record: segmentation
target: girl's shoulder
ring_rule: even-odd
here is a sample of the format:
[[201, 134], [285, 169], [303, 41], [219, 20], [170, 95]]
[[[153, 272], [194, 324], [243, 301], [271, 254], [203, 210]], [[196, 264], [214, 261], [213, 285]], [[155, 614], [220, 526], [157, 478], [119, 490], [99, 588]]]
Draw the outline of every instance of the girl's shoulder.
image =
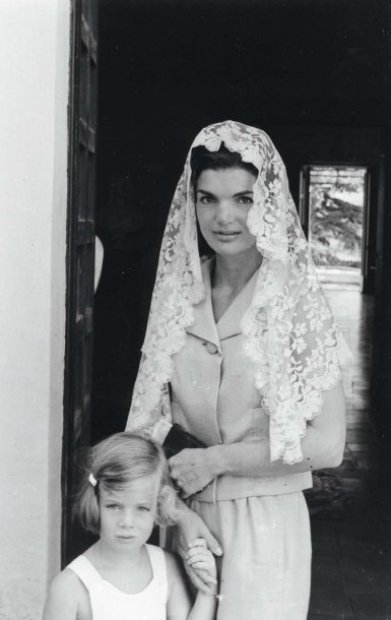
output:
[[85, 588], [81, 581], [75, 572], [67, 565], [52, 581], [52, 586], [59, 591], [63, 591], [67, 593], [72, 593], [76, 594], [79, 590], [84, 592]]
[[164, 556], [167, 568], [167, 570], [174, 570], [176, 566], [179, 562], [178, 557], [173, 553], [166, 551], [168, 550], [162, 549]]
[[160, 555], [160, 552], [163, 556], [167, 572], [168, 579], [176, 570], [179, 563], [178, 557], [174, 554], [159, 546], [150, 544], [146, 546], [148, 546], [149, 550], [156, 553], [156, 550]]
[[58, 574], [52, 581], [49, 587], [43, 620], [69, 620], [73, 619], [88, 620], [93, 619], [90, 611], [89, 596], [87, 590], [77, 575], [68, 567]]
[[184, 576], [184, 571], [183, 566], [178, 556], [170, 552], [163, 550], [166, 565], [167, 573], [168, 590], [171, 592], [174, 584], [179, 580], [183, 582]]
[[166, 563], [172, 561], [168, 558], [172, 558], [175, 557], [175, 554], [168, 551], [159, 545], [155, 544], [147, 543], [146, 546], [149, 552], [149, 554], [153, 553], [156, 558], [157, 554], [161, 555], [162, 554], [165, 559]]

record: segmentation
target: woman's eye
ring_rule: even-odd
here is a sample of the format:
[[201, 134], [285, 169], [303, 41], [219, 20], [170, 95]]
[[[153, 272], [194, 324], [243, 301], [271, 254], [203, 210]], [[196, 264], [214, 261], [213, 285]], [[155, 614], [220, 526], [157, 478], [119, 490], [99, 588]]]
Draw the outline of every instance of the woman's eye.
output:
[[209, 204], [213, 202], [214, 202], [214, 198], [211, 196], [203, 195], [198, 198], [198, 202], [202, 204]]
[[238, 198], [239, 203], [242, 204], [249, 205], [253, 204], [253, 198], [250, 196], [242, 196]]

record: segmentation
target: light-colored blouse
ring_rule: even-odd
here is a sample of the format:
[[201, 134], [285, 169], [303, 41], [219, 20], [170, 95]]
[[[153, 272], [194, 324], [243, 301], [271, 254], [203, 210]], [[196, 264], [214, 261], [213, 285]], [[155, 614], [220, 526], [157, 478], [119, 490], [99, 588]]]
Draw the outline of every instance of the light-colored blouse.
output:
[[[211, 297], [211, 279], [210, 272], [212, 261], [208, 260], [203, 265], [203, 276], [206, 292], [205, 299], [194, 307], [195, 322], [188, 328], [185, 346], [173, 358], [175, 370], [171, 384], [172, 390], [172, 411], [173, 421], [178, 423], [207, 445], [226, 444], [264, 440], [269, 441], [269, 418], [262, 408], [260, 395], [254, 384], [254, 373], [252, 364], [243, 350], [243, 336], [239, 327], [244, 314], [249, 306], [258, 274], [258, 270], [248, 281], [217, 323], [214, 318]], [[196, 496], [198, 500], [209, 502], [254, 496], [273, 495], [297, 492], [312, 486], [312, 476], [310, 471], [279, 476], [257, 477], [237, 477], [230, 475], [221, 475]]]

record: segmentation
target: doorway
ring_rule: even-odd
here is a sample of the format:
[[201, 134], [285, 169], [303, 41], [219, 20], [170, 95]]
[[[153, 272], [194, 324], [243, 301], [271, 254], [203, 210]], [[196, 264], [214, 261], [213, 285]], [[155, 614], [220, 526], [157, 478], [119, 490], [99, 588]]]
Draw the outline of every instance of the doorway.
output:
[[367, 167], [335, 164], [309, 165], [303, 167], [301, 181], [304, 186], [301, 193], [303, 198], [300, 208], [302, 222], [306, 231], [312, 255], [319, 278], [324, 283], [330, 283], [344, 287], [358, 287], [362, 290], [365, 276], [368, 269], [368, 260], [369, 184], [370, 175]]
[[[228, 1], [223, 12], [218, 2], [207, 2], [100, 0], [73, 0], [77, 6], [98, 8], [99, 18], [94, 40], [87, 37], [84, 19], [76, 33], [85, 37], [75, 49], [75, 59], [86, 59], [81, 68], [83, 78], [95, 72], [96, 42], [99, 38], [99, 74], [96, 200], [91, 193], [95, 188], [91, 169], [88, 183], [82, 179], [95, 159], [92, 131], [87, 146], [74, 143], [74, 157], [81, 155], [80, 187], [86, 189], [90, 227], [83, 247], [69, 231], [69, 264], [80, 266], [69, 274], [75, 296], [85, 294], [85, 307], [75, 320], [76, 301], [69, 297], [68, 365], [64, 473], [64, 500], [67, 525], [63, 543], [68, 558], [74, 554], [70, 509], [79, 466], [75, 454], [82, 455], [83, 447], [124, 428], [130, 405], [132, 387], [136, 375], [164, 221], [190, 142], [201, 126], [229, 118], [264, 128], [272, 137], [286, 164], [297, 204], [300, 162], [332, 161], [368, 162], [367, 192], [371, 176], [370, 201], [374, 208], [363, 213], [363, 221], [373, 220], [363, 231], [363, 238], [375, 239], [377, 196], [379, 185], [378, 160], [383, 148], [383, 135], [379, 128], [365, 128], [359, 114], [361, 105], [365, 111], [368, 103], [351, 94], [349, 82], [341, 80], [342, 103], [329, 106], [327, 98], [332, 89], [323, 85], [330, 63], [328, 43], [318, 44], [324, 30], [324, 17], [333, 21], [337, 10], [341, 33], [341, 52], [346, 48], [346, 24], [362, 25], [362, 16], [352, 15], [347, 3], [342, 2], [320, 19], [318, 7], [291, 8], [256, 1], [243, 6]], [[95, 230], [104, 247], [103, 269], [97, 292], [93, 292], [93, 234]], [[96, 83], [91, 79], [84, 91], [75, 80], [74, 124], [78, 123], [77, 96], [84, 106]], [[308, 81], [308, 71], [296, 72], [312, 59], [314, 48], [318, 53], [315, 81]], [[365, 46], [359, 29], [350, 35], [354, 44]], [[357, 111], [356, 126], [350, 127], [352, 100]], [[360, 85], [369, 80], [359, 69]], [[83, 138], [87, 126], [82, 123], [78, 130]], [[308, 220], [309, 207], [308, 196], [304, 211]], [[302, 185], [309, 195], [308, 181]], [[282, 23], [287, 32], [281, 38]], [[327, 128], [316, 128], [327, 121]], [[75, 162], [71, 170], [80, 170]]]

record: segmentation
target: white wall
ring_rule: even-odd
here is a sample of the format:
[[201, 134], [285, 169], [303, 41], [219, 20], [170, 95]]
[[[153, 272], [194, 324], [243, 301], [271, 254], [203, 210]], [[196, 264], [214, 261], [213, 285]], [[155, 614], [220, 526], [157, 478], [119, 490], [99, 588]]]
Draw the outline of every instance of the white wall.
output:
[[0, 324], [0, 618], [14, 620], [40, 618], [48, 578], [59, 569], [61, 497], [60, 493], [65, 302], [66, 161], [69, 40], [69, 0], [0, 0]]

